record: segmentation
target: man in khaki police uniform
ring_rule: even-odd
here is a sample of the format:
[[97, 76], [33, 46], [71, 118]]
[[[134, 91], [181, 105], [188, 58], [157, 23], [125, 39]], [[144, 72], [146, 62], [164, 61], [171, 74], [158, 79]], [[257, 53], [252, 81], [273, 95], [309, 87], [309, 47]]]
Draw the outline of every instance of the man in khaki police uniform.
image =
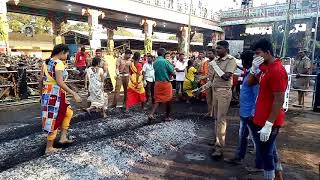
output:
[[216, 118], [215, 127], [215, 133], [216, 139], [214, 152], [212, 153], [212, 157], [216, 159], [223, 157], [223, 149], [225, 145], [225, 141], [227, 122], [226, 118], [232, 96], [232, 89], [231, 91], [232, 83], [232, 75], [237, 68], [236, 59], [232, 56], [228, 54], [229, 48], [229, 43], [226, 41], [218, 41], [216, 50], [218, 57], [214, 60], [209, 63], [209, 66], [214, 70], [212, 78], [213, 78], [212, 93], [212, 102], [214, 109], [214, 117]]
[[[305, 90], [308, 88], [309, 82], [309, 77], [303, 76], [300, 75], [303, 74], [309, 74], [310, 72], [311, 64], [310, 60], [306, 55], [307, 50], [305, 49], [299, 51], [298, 57], [295, 63], [294, 71], [297, 75], [296, 76], [296, 83], [295, 88], [302, 89], [300, 90]], [[304, 106], [304, 95], [305, 95], [304, 91], [298, 91], [298, 96], [299, 106]]]

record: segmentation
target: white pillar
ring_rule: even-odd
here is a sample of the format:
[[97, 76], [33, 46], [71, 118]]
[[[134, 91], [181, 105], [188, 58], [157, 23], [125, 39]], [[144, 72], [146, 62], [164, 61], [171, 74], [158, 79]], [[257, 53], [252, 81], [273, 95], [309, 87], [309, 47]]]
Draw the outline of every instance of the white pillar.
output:
[[94, 50], [100, 48], [101, 48], [101, 41], [99, 37], [100, 32], [99, 31], [99, 17], [101, 14], [103, 18], [104, 16], [103, 12], [93, 9], [87, 9], [86, 11], [88, 15], [88, 22], [90, 26], [90, 30], [89, 34], [90, 40], [90, 46], [92, 50]]
[[145, 33], [144, 48], [145, 54], [150, 53], [151, 55], [152, 49], [152, 38], [153, 28], [156, 24], [156, 22], [151, 20], [144, 19], [143, 21], [144, 35]]

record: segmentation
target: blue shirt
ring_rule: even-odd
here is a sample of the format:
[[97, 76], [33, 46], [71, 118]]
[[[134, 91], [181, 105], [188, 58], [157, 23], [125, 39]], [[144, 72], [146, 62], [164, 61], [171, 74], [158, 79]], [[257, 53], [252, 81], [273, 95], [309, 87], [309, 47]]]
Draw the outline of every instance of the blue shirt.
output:
[[247, 73], [243, 81], [242, 86], [240, 90], [240, 116], [243, 117], [248, 117], [253, 116], [253, 115], [255, 111], [255, 106], [259, 88], [259, 85], [255, 85], [250, 87], [248, 84], [248, 80], [250, 75], [250, 73]]

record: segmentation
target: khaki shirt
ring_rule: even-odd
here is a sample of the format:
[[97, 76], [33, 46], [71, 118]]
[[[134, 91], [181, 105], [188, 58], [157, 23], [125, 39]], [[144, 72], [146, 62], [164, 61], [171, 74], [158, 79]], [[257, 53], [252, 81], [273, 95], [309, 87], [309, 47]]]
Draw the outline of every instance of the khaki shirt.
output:
[[308, 74], [308, 71], [311, 67], [311, 63], [310, 59], [306, 56], [305, 56], [300, 60], [296, 60], [295, 70], [294, 71], [299, 74]]
[[[226, 73], [227, 72], [234, 73], [237, 67], [236, 60], [236, 58], [230, 55], [226, 55], [226, 56], [222, 58], [218, 57], [215, 59], [214, 60], [221, 70]], [[211, 77], [213, 82], [213, 87], [220, 88], [228, 88], [232, 87], [232, 77], [227, 81], [224, 80], [220, 77], [218, 75], [214, 70], [212, 66], [212, 62], [210, 62], [209, 65], [209, 74], [212, 73]], [[209, 78], [210, 80], [210, 77]]]

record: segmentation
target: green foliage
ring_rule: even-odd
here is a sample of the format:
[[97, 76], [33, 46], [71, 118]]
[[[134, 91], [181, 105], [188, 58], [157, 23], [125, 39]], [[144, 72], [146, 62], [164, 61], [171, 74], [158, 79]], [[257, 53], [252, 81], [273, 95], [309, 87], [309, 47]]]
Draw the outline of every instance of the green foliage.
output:
[[86, 32], [90, 31], [90, 27], [88, 23], [80, 22], [76, 23], [78, 24], [71, 25], [68, 23], [67, 25], [69, 30], [85, 31]]
[[202, 44], [203, 40], [203, 34], [201, 33], [196, 33], [191, 41], [194, 42], [201, 42]]
[[167, 39], [172, 40], [177, 40], [177, 37], [175, 36], [171, 36]]
[[61, 25], [61, 34], [67, 32], [71, 30], [80, 31], [86, 32], [90, 31], [90, 27], [88, 23], [80, 22], [75, 23], [77, 24], [71, 24], [70, 22], [64, 23], [64, 21]]
[[159, 39], [154, 33], [152, 36], [152, 39]]
[[134, 37], [134, 34], [131, 32], [122, 27], [118, 27], [117, 29], [118, 30], [114, 32], [114, 35], [118, 35], [125, 36]]
[[34, 17], [30, 15], [14, 13], [9, 12], [7, 15], [9, 26], [9, 27], [12, 31], [13, 32], [21, 32], [23, 26], [31, 24], [33, 24], [35, 29], [35, 33], [38, 34], [43, 34], [48, 33], [52, 26], [52, 24], [49, 20], [48, 22], [45, 17], [35, 16]]
[[[193, 37], [191, 41], [194, 42], [201, 42], [202, 44], [203, 40], [203, 34], [201, 33], [196, 33]], [[171, 36], [167, 39], [172, 40], [177, 40], [177, 38], [174, 34], [173, 36]]]
[[4, 23], [6, 22], [2, 21], [1, 17], [0, 19], [0, 40], [2, 41], [6, 41], [6, 35], [4, 27]]

